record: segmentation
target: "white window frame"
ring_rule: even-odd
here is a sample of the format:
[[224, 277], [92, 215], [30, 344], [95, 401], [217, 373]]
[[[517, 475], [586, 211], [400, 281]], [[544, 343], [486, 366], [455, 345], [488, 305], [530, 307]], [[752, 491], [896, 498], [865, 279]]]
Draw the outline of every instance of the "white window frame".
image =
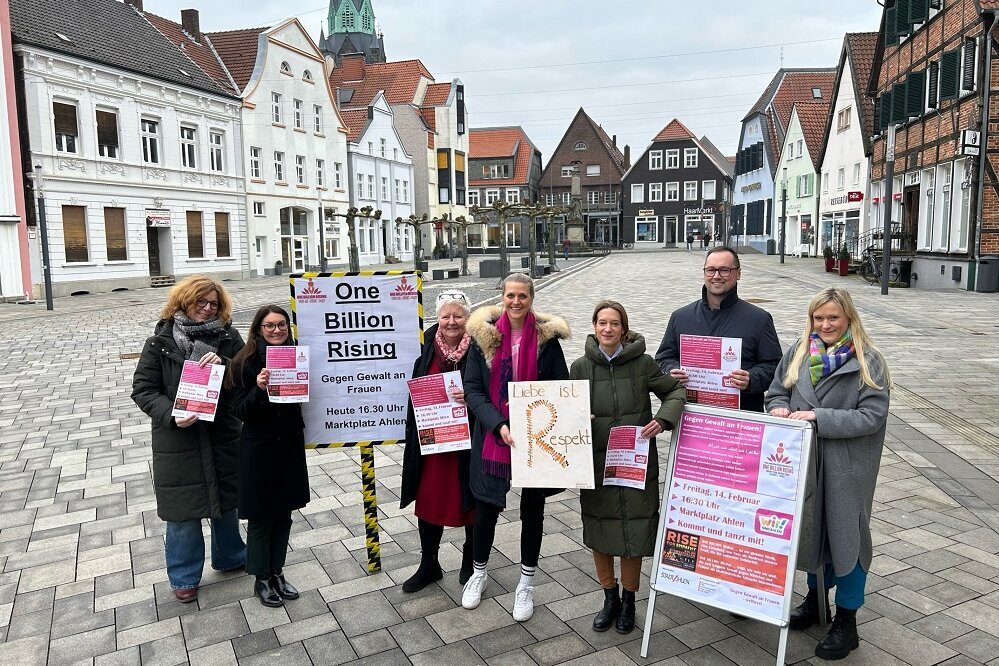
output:
[[837, 171], [837, 181], [836, 188], [837, 186], [837, 191], [841, 191], [845, 189], [846, 180], [845, 173], [845, 167], [839, 167]]
[[860, 184], [862, 171], [862, 162], [856, 162], [853, 167], [853, 175], [852, 183], [855, 187]]
[[343, 185], [343, 165], [339, 162], [334, 162], [334, 187], [337, 189], [342, 189]]
[[701, 184], [701, 197], [706, 201], [714, 201], [717, 197], [717, 187], [716, 180], [704, 180]]
[[[121, 128], [120, 125], [118, 109], [98, 107], [95, 111], [95, 128], [97, 136], [98, 154], [105, 159], [120, 159], [120, 154], [121, 150], [120, 145], [121, 141], [120, 132]], [[104, 113], [114, 115], [116, 141], [115, 145], [105, 144], [101, 143], [97, 113]]]
[[[140, 122], [140, 132], [142, 140], [143, 163], [147, 164], [160, 164], [162, 160], [160, 148], [160, 132], [161, 122], [160, 118], [141, 117]], [[151, 157], [155, 159], [148, 159]]]
[[318, 188], [325, 188], [325, 161], [322, 159], [316, 159], [316, 184]]
[[[649, 243], [658, 243], [658, 216], [635, 217], [634, 236], [636, 242]], [[647, 238], [639, 240], [638, 235], [638, 224], [643, 224], [650, 225], [652, 232], [653, 238], [649, 239]]]
[[359, 198], [364, 198], [364, 174], [360, 173], [356, 173], [356, 188], [355, 197], [361, 199]]
[[314, 133], [318, 135], [323, 134], [323, 107], [320, 105], [314, 105]]
[[252, 209], [254, 217], [262, 217], [266, 216], [266, 211], [265, 202], [261, 201], [254, 201], [252, 204]]
[[601, 169], [599, 164], [588, 164], [586, 167], [585, 175], [589, 177], [597, 177], [601, 175]]
[[181, 125], [179, 132], [180, 136], [181, 158], [182, 166], [187, 169], [196, 170], [198, 161], [197, 154], [197, 127], [190, 125]]
[[496, 201], [500, 200], [500, 189], [487, 189], [485, 192], [485, 198], [486, 206], [490, 206]]
[[699, 150], [696, 148], [684, 148], [684, 168], [697, 168], [699, 159], [698, 156]]
[[663, 167], [663, 150], [651, 150], [649, 153], [649, 170], [661, 170]]
[[209, 132], [210, 171], [221, 173], [225, 171], [225, 153], [224, 149], [225, 143], [225, 137], [223, 132], [214, 130]]
[[296, 171], [296, 184], [301, 185], [307, 185], [306, 163], [306, 159], [304, 155], [296, 155], [295, 159]]
[[600, 201], [600, 194], [601, 194], [599, 190], [588, 190], [586, 194], [587, 205], [592, 206], [599, 205]]
[[381, 180], [381, 199], [384, 201], [390, 201], [389, 178], [382, 175]]
[[282, 94], [275, 92], [271, 92], [271, 116], [273, 124], [283, 124], [282, 103]]
[[284, 151], [274, 151], [273, 158], [273, 162], [275, 178], [275, 182], [284, 183]]
[[851, 126], [852, 118], [852, 106], [847, 106], [837, 112], [837, 133], [847, 131]]
[[561, 166], [561, 177], [565, 178], [569, 178], [573, 176], [574, 172], [574, 166]]
[[804, 143], [803, 139], [797, 139], [795, 143], [796, 143], [796, 157], [799, 158], [803, 157]]
[[666, 182], [665, 195], [665, 201], [679, 201], [679, 181]]
[[663, 194], [663, 185], [660, 181], [655, 183], [649, 183], [648, 194], [648, 200], [650, 203], [655, 202], [662, 202]]
[[[56, 99], [52, 99], [53, 129], [56, 152], [70, 154], [81, 154], [80, 119], [80, 109], [78, 100]], [[75, 126], [75, 133], [71, 135], [69, 134], [62, 134], [55, 132], [55, 125], [54, 121], [55, 115], [54, 105], [57, 104], [74, 108]]]
[[665, 169], [679, 169], [680, 160], [679, 156], [680, 152], [679, 149], [668, 149], [665, 151], [666, 157], [666, 162]]
[[696, 201], [697, 199], [698, 181], [684, 181], [684, 201]]
[[645, 199], [645, 190], [644, 183], [635, 183], [631, 185], [631, 203], [644, 203]]
[[520, 194], [521, 194], [519, 188], [507, 188], [504, 193], [505, 197], [505, 202], [513, 204], [519, 204], [521, 199]]
[[249, 151], [250, 157], [249, 167], [250, 177], [253, 179], [261, 179], [261, 147], [251, 146]]
[[304, 130], [304, 105], [302, 100], [298, 99], [293, 99], [293, 121], [295, 129]]
[[479, 190], [475, 189], [470, 189], [467, 193], [467, 204], [469, 207], [478, 206], [480, 198], [479, 195]]
[[367, 174], [366, 182], [367, 190], [367, 197], [370, 201], [375, 199], [375, 183], [373, 174]]

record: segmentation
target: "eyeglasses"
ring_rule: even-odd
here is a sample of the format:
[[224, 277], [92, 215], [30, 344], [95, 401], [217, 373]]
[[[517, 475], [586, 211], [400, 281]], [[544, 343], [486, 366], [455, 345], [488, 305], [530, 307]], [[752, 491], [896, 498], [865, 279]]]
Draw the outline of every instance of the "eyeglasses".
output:
[[286, 331], [288, 328], [288, 323], [284, 321], [275, 323], [271, 322], [265, 322], [260, 325], [262, 329], [268, 332], [272, 332], [275, 330], [282, 331]]
[[723, 267], [719, 268], [711, 267], [704, 267], [703, 272], [706, 277], [711, 277], [716, 274], [722, 277], [729, 277], [732, 271], [739, 270], [739, 268], [733, 267]]
[[198, 309], [203, 309], [207, 308], [211, 310], [217, 310], [219, 307], [219, 301], [210, 301], [206, 299], [200, 298], [196, 300], [196, 305]]
[[467, 304], [467, 298], [465, 294], [459, 291], [448, 290], [440, 293], [437, 297], [437, 304], [448, 301], [458, 301]]

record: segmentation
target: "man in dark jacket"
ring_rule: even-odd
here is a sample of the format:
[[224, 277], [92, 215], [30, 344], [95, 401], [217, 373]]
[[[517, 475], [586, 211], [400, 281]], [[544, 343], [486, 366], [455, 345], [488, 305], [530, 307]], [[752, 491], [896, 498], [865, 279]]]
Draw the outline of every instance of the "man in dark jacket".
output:
[[740, 299], [737, 292], [737, 283], [741, 276], [741, 265], [737, 252], [725, 245], [708, 250], [704, 265], [704, 284], [700, 299], [673, 312], [655, 358], [662, 370], [686, 386], [688, 374], [680, 368], [680, 335], [693, 335], [742, 338], [741, 368], [730, 373], [732, 384], [741, 391], [740, 405], [743, 410], [763, 412], [764, 392], [769, 388], [782, 353], [771, 315], [764, 310]]

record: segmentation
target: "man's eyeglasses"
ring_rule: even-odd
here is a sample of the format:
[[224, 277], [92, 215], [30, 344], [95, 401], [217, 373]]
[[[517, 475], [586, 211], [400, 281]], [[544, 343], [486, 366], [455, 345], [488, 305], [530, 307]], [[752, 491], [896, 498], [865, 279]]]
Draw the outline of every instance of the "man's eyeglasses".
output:
[[265, 322], [260, 325], [262, 329], [268, 332], [272, 332], [276, 330], [281, 331], [286, 331], [288, 328], [288, 323], [283, 321], [275, 323], [271, 322]]
[[739, 270], [738, 268], [726, 267], [717, 268], [713, 267], [704, 267], [703, 272], [706, 277], [711, 277], [716, 274], [722, 277], [729, 277], [732, 271]]
[[196, 305], [198, 309], [204, 309], [217, 310], [219, 307], [219, 301], [210, 301], [206, 299], [200, 298], [196, 300]]
[[459, 301], [467, 304], [467, 299], [465, 294], [459, 291], [444, 291], [437, 295], [437, 303], [440, 303], [448, 301]]

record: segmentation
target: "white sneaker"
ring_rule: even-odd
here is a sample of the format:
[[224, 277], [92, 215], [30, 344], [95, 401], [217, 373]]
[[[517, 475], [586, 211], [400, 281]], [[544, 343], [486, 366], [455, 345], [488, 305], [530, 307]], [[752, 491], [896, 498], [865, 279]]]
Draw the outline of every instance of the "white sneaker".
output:
[[466, 609], [475, 609], [480, 603], [481, 597], [487, 586], [488, 580], [488, 574], [484, 571], [475, 571], [464, 586], [462, 597], [462, 606]]
[[513, 620], [520, 622], [524, 622], [528, 620], [532, 617], [534, 609], [534, 586], [522, 585], [518, 585], [516, 590], [513, 611]]

